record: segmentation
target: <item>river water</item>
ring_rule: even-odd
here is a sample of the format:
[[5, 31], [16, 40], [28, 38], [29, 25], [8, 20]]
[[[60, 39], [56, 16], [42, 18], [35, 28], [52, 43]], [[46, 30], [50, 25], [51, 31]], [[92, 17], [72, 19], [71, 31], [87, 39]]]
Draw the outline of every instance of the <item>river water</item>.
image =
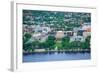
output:
[[28, 55], [24, 54], [23, 57], [23, 62], [41, 62], [54, 61], [61, 61], [74, 60], [84, 60], [91, 59], [91, 54], [86, 52], [84, 53], [80, 52], [82, 53], [63, 53], [65, 52], [61, 53], [55, 52], [53, 53], [38, 53], [26, 54]]

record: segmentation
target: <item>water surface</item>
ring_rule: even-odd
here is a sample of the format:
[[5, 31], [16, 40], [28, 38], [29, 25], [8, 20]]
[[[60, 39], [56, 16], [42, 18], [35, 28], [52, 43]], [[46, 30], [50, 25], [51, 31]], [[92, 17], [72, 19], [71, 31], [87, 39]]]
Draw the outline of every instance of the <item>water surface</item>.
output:
[[80, 52], [82, 53], [68, 53], [62, 52], [64, 53], [53, 52], [55, 53], [38, 53], [26, 54], [28, 55], [24, 54], [23, 57], [23, 62], [39, 62], [52, 61], [62, 61], [66, 60], [64, 61], [71, 60], [84, 60], [91, 59], [91, 57], [90, 53], [85, 52], [85, 53]]

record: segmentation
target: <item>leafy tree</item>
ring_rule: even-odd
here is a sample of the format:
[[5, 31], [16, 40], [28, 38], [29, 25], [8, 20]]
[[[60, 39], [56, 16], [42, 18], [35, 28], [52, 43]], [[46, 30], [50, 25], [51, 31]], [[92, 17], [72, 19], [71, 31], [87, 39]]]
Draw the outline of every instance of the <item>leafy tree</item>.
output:
[[25, 33], [27, 34], [23, 35], [23, 43], [25, 43], [32, 37], [30, 33]]
[[23, 36], [26, 38], [31, 38], [31, 34], [29, 33], [27, 33]]
[[24, 35], [23, 36], [23, 50], [27, 51], [31, 50], [32, 46], [32, 44], [30, 43], [25, 43], [31, 38], [31, 34], [27, 33]]
[[70, 47], [70, 41], [69, 43], [70, 39], [69, 37], [64, 37], [63, 39], [62, 37], [62, 41], [61, 45], [62, 43], [62, 48], [65, 49], [69, 49]]
[[23, 44], [23, 49], [26, 51], [32, 51], [33, 50], [32, 47], [32, 43], [25, 43], [27, 44]]
[[48, 36], [48, 39], [46, 41], [46, 47], [48, 47], [50, 49], [54, 49], [55, 41], [55, 37], [53, 36]]
[[83, 42], [81, 46], [82, 46], [82, 49], [90, 49], [90, 40], [91, 36], [88, 36], [85, 41], [86, 42]]

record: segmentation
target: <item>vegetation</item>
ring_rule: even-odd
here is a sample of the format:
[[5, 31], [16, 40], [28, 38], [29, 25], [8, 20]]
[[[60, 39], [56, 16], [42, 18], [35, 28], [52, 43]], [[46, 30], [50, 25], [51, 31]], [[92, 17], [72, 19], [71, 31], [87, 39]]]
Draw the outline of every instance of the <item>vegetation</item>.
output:
[[[31, 25], [46, 25], [44, 26], [51, 28], [49, 29], [53, 29], [54, 33], [56, 31], [73, 31], [73, 28], [81, 27], [81, 23], [82, 24], [86, 22], [88, 23], [91, 22], [91, 14], [89, 13], [72, 12], [67, 12], [51, 11], [44, 11], [28, 10], [23, 10], [23, 24], [26, 25], [30, 26]], [[32, 28], [31, 31], [32, 29], [33, 31], [31, 32], [29, 32], [30, 31], [30, 29], [29, 29], [28, 32], [24, 32], [23, 33], [23, 50], [26, 51], [30, 52], [34, 52], [35, 49], [44, 49], [48, 51], [55, 50], [53, 51], [58, 50], [56, 51], [65, 50], [76, 50], [83, 49], [81, 50], [90, 49], [90, 38], [92, 37], [88, 36], [87, 39], [86, 37], [84, 42], [76, 41], [70, 42], [70, 37], [68, 36], [66, 36], [60, 39], [59, 40], [54, 37], [56, 36], [51, 36], [47, 34], [49, 33], [45, 34], [49, 36], [48, 37], [44, 42], [39, 42], [41, 41], [36, 40], [29, 42], [32, 37], [33, 33], [34, 34], [34, 30]]]
[[35, 50], [33, 49], [40, 49], [51, 50], [55, 50], [55, 47], [58, 51], [61, 50], [68, 50], [66, 51], [71, 50], [75, 50], [84, 49], [82, 50], [86, 49], [90, 49], [90, 36], [87, 37], [85, 42], [76, 41], [70, 42], [69, 40], [71, 39], [69, 37], [65, 37], [60, 40], [56, 40], [55, 37], [51, 36], [49, 36], [47, 40], [44, 42], [34, 41], [31, 43], [27, 43], [25, 44], [24, 42], [23, 47], [25, 51], [30, 51], [28, 52], [33, 51]]
[[91, 22], [91, 14], [90, 13], [86, 13], [72, 12], [66, 12], [52, 11], [43, 11], [29, 10], [23, 10], [23, 24], [32, 25], [40, 25], [44, 24], [48, 26], [55, 28], [54, 29], [58, 28], [59, 29], [60, 27], [60, 30], [64, 30], [62, 29], [67, 30], [72, 30], [72, 28], [82, 26], [80, 25], [84, 22]]

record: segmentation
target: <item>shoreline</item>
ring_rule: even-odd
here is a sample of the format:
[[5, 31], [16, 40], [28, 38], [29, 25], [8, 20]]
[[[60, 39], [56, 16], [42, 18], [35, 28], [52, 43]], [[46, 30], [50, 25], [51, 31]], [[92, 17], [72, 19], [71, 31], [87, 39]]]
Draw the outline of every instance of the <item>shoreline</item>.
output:
[[74, 50], [51, 50], [41, 51], [37, 51], [25, 52], [24, 50], [23, 54], [27, 54], [40, 53], [46, 53], [44, 54], [49, 53], [56, 53], [54, 52], [61, 53], [90, 53], [92, 51], [89, 49], [79, 49], [81, 50], [77, 49], [79, 50], [76, 49]]

